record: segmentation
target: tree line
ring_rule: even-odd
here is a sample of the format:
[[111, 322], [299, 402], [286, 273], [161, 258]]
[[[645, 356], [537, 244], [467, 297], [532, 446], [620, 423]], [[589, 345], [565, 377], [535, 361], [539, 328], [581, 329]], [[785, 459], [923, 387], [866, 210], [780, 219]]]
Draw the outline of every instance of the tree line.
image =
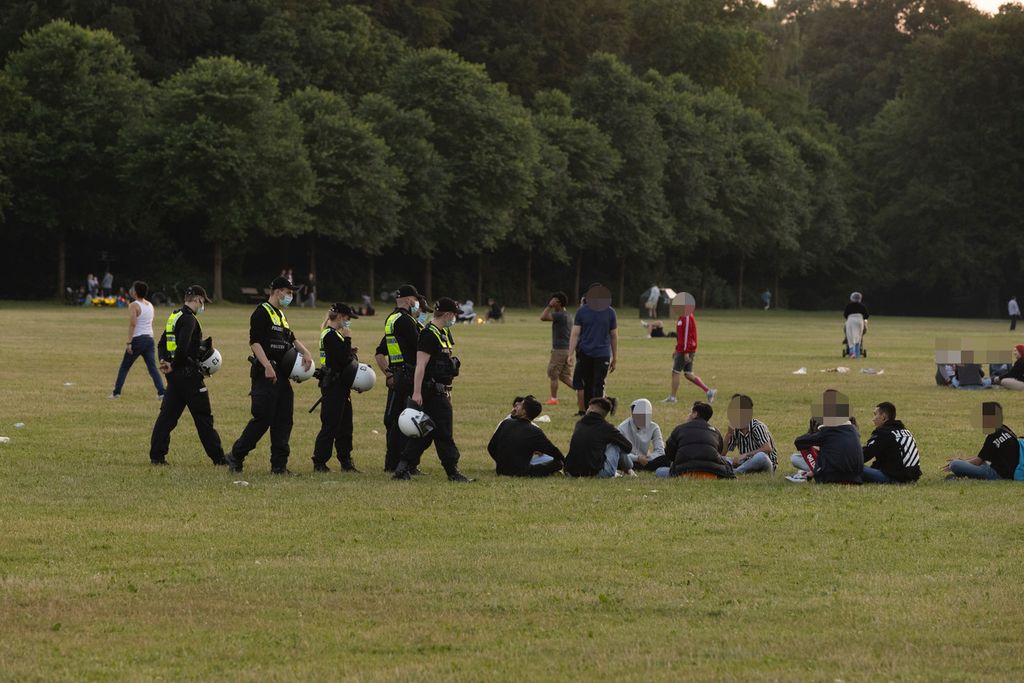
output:
[[691, 0], [388, 0], [359, 4], [330, 0], [75, 0], [68, 2], [10, 2], [0, 13], [0, 215], [7, 272], [31, 267], [39, 286], [64, 293], [68, 245], [101, 244], [116, 251], [139, 239], [152, 248], [131, 251], [138, 272], [182, 269], [208, 273], [216, 299], [260, 261], [259, 250], [300, 242], [306, 267], [347, 297], [396, 276], [394, 264], [416, 264], [428, 293], [435, 278], [483, 293], [485, 271], [508, 300], [529, 304], [540, 285], [572, 282], [577, 293], [595, 274], [605, 278], [622, 303], [654, 280], [683, 283], [707, 304], [743, 306], [744, 295], [768, 287], [799, 305], [816, 306], [850, 288], [871, 289], [896, 310], [949, 310], [958, 299], [989, 307], [1017, 285], [1024, 252], [1014, 238], [1022, 223], [1024, 11], [1014, 4], [989, 17], [958, 0], [783, 1], [771, 9], [753, 1]]

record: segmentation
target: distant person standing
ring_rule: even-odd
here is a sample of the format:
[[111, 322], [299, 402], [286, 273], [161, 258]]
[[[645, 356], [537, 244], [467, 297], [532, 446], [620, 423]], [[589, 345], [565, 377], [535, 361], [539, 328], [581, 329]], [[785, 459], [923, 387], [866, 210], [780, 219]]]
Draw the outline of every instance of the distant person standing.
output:
[[862, 302], [862, 294], [854, 291], [850, 296], [850, 301], [844, 310], [845, 330], [847, 344], [851, 358], [859, 358], [861, 354], [861, 347], [863, 336], [866, 331], [869, 316], [868, 311]]
[[1010, 319], [1010, 331], [1015, 331], [1017, 323], [1021, 316], [1019, 305], [1015, 296], [1012, 295], [1008, 303], [1008, 312]]
[[314, 271], [309, 271], [307, 278], [307, 286], [306, 284], [307, 298], [305, 304], [312, 308], [316, 308], [317, 286], [316, 275]]
[[129, 290], [133, 300], [129, 307], [129, 322], [128, 335], [122, 360], [113, 391], [109, 398], [114, 399], [120, 398], [123, 386], [130, 368], [138, 357], [142, 356], [155, 386], [158, 398], [163, 399], [165, 392], [164, 383], [159, 371], [156, 359], [156, 347], [153, 335], [154, 306], [147, 299], [148, 285], [141, 281], [135, 281]]
[[92, 273], [87, 274], [86, 287], [88, 294], [90, 298], [96, 297], [99, 293], [99, 279]]
[[770, 290], [766, 289], [761, 295], [761, 299], [764, 306], [764, 310], [766, 311], [770, 309], [772, 295]]
[[547, 372], [550, 383], [550, 398], [545, 404], [550, 405], [558, 405], [557, 395], [560, 381], [573, 390], [572, 375], [572, 363], [570, 359], [569, 348], [573, 320], [571, 314], [566, 310], [568, 297], [564, 292], [559, 291], [552, 294], [548, 303], [540, 317], [540, 321], [551, 322], [552, 326], [552, 345]]
[[657, 307], [660, 297], [660, 289], [657, 284], [653, 284], [647, 292], [647, 298], [645, 304], [648, 319], [653, 319], [657, 317]]
[[589, 406], [592, 398], [604, 396], [607, 375], [615, 370], [618, 354], [618, 342], [617, 319], [615, 311], [611, 306], [611, 292], [598, 282], [588, 288], [584, 302], [577, 311], [570, 335], [569, 356], [575, 355], [574, 387], [583, 392], [582, 401], [583, 406]]
[[695, 301], [692, 295], [684, 292], [676, 296], [681, 303], [674, 303], [674, 308], [680, 312], [676, 325], [676, 334], [677, 342], [673, 357], [673, 361], [671, 381], [671, 393], [661, 402], [670, 403], [677, 403], [677, 395], [679, 388], [681, 375], [704, 392], [709, 404], [713, 402], [717, 393], [716, 389], [709, 388], [693, 371], [695, 356], [697, 349], [697, 329], [694, 315]]
[[102, 292], [105, 297], [111, 296], [113, 289], [113, 277], [112, 273], [108, 269], [105, 273], [102, 280], [101, 286]]

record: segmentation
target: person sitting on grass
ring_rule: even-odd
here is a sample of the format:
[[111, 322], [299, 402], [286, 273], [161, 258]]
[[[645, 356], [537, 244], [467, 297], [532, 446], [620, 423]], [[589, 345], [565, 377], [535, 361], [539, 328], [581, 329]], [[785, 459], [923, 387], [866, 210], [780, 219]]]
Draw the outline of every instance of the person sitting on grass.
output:
[[[919, 451], [914, 437], [901, 421], [896, 419], [896, 407], [890, 402], [881, 402], [874, 408], [872, 420], [875, 428], [863, 449], [864, 462], [863, 479], [864, 483], [896, 484], [916, 482], [921, 476]], [[873, 460], [875, 465], [870, 467], [866, 464]]]
[[543, 411], [540, 402], [531, 394], [514, 403], [512, 414], [499, 424], [488, 445], [488, 452], [495, 462], [497, 475], [533, 477], [544, 477], [560, 471], [563, 465], [564, 457], [560, 450], [549, 440], [541, 429], [532, 422]]
[[974, 426], [987, 432], [983, 445], [975, 457], [968, 459], [950, 459], [943, 469], [951, 473], [947, 479], [966, 478], [988, 480], [1012, 480], [1019, 465], [1020, 457], [1020, 447], [1017, 437], [1011, 429], [1003, 423], [1003, 410], [998, 402], [983, 402], [971, 421]]
[[504, 311], [502, 307], [498, 305], [495, 299], [491, 298], [487, 302], [489, 307], [486, 316], [486, 322], [498, 321], [502, 321], [504, 313]]
[[1014, 346], [1013, 353], [1014, 363], [1008, 371], [992, 378], [993, 383], [1007, 389], [1019, 391], [1024, 391], [1024, 344]]
[[650, 401], [644, 397], [631, 403], [631, 416], [620, 423], [617, 429], [633, 444], [629, 457], [633, 464], [635, 469], [654, 471], [659, 467], [671, 465], [671, 460], [665, 455], [665, 446], [660, 427], [657, 423], [653, 422], [653, 407]]
[[673, 459], [671, 467], [662, 467], [656, 470], [656, 476], [661, 477], [696, 475], [709, 475], [722, 479], [736, 479], [731, 461], [721, 456], [724, 441], [720, 432], [709, 423], [714, 411], [708, 403], [697, 401], [693, 405], [687, 420], [675, 428], [671, 434], [666, 445], [666, 454]]
[[633, 446], [626, 437], [607, 421], [606, 416], [614, 414], [617, 403], [615, 398], [607, 397], [596, 397], [590, 400], [587, 411], [575, 426], [565, 463], [566, 472], [573, 477], [586, 477], [609, 478], [620, 476], [624, 473], [635, 477], [632, 461], [628, 458]]
[[[773, 473], [777, 467], [777, 450], [772, 436], [766, 425], [753, 417], [753, 405], [751, 397], [741, 394], [734, 394], [728, 408], [729, 427], [725, 436], [720, 454], [730, 460], [736, 474], [762, 472]], [[735, 450], [738, 454], [729, 459], [727, 453]]]
[[805, 477], [793, 476], [786, 478], [792, 481], [811, 479], [818, 483], [862, 484], [863, 478], [864, 458], [856, 425], [851, 421], [848, 398], [833, 388], [823, 392], [821, 405], [814, 405], [813, 414], [822, 416], [822, 425], [816, 429], [796, 438], [794, 443], [801, 453], [813, 458], [813, 471], [807, 472]]

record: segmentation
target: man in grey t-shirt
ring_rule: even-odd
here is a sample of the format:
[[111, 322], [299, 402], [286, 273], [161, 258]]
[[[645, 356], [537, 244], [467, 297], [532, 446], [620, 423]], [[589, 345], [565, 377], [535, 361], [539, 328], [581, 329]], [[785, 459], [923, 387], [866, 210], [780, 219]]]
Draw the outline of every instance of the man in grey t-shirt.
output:
[[548, 303], [541, 315], [541, 321], [552, 322], [552, 348], [547, 373], [550, 380], [551, 397], [545, 404], [550, 405], [558, 405], [557, 393], [560, 381], [573, 390], [572, 377], [572, 364], [569, 354], [569, 346], [571, 330], [573, 320], [571, 314], [566, 310], [567, 302], [567, 295], [560, 291], [552, 294]]

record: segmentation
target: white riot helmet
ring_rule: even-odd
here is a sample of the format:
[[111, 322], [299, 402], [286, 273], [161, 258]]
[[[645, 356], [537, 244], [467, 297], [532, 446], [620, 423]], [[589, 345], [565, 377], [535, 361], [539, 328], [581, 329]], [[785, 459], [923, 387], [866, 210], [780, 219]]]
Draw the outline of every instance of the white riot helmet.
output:
[[400, 415], [398, 419], [398, 425], [401, 432], [406, 436], [412, 438], [420, 438], [429, 434], [434, 428], [434, 424], [431, 418], [421, 410], [413, 408], [406, 408]]
[[371, 367], [363, 363], [359, 363], [352, 385], [352, 389], [359, 393], [367, 392], [374, 387], [376, 382], [376, 377], [375, 373]]
[[284, 356], [284, 367], [288, 367], [287, 361], [294, 351], [294, 362], [291, 367], [289, 377], [298, 384], [314, 377], [315, 369], [315, 364], [311, 363], [308, 369], [304, 369], [303, 364], [304, 356], [293, 349]]
[[220, 369], [222, 362], [222, 357], [219, 350], [213, 349], [204, 359], [199, 362], [201, 373], [206, 376], [210, 376], [214, 374]]

